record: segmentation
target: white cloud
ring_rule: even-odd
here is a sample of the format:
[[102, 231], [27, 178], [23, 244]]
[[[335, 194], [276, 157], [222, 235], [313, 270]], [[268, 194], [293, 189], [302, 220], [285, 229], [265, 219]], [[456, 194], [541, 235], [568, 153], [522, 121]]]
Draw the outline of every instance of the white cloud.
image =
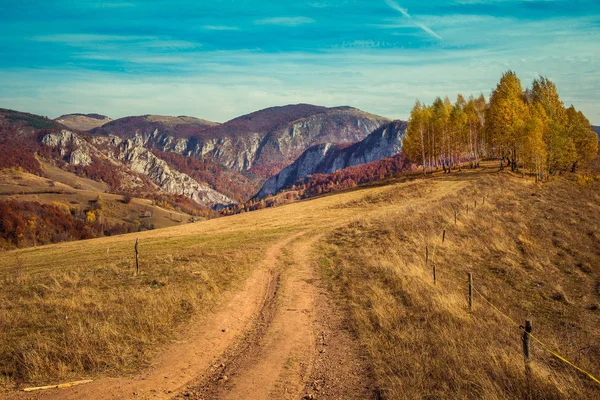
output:
[[255, 21], [255, 24], [264, 25], [269, 25], [290, 26], [298, 26], [307, 24], [311, 24], [315, 22], [315, 20], [311, 18], [300, 16], [296, 17], [277, 17], [261, 19]]
[[410, 20], [417, 26], [430, 35], [436, 39], [443, 40], [441, 36], [424, 24], [414, 19], [407, 11], [407, 10], [401, 7], [396, 3], [392, 0], [384, 0], [389, 7], [398, 11]]
[[203, 25], [202, 28], [206, 30], [223, 31], [234, 31], [239, 30], [239, 27], [234, 26], [220, 25]]
[[553, 54], [538, 56], [527, 50], [497, 52], [484, 49], [454, 50], [437, 49], [433, 51], [359, 48], [331, 51], [325, 54], [303, 53], [269, 54], [248, 52], [205, 52], [188, 55], [185, 61], [173, 58], [169, 60], [137, 59], [141, 62], [173, 62], [178, 72], [168, 75], [102, 73], [79, 70], [60, 71], [46, 70], [4, 71], [0, 78], [0, 106], [56, 116], [71, 112], [96, 112], [114, 117], [152, 113], [174, 115], [184, 114], [222, 121], [265, 107], [303, 102], [329, 106], [350, 105], [388, 117], [406, 118], [416, 98], [430, 104], [436, 96], [455, 97], [457, 93], [488, 96], [505, 70], [514, 69], [527, 86], [539, 71], [556, 82], [562, 97], [567, 104], [573, 104], [596, 123], [600, 122], [600, 108], [597, 101], [600, 85], [594, 67], [600, 62], [600, 58], [587, 43], [566, 43], [559, 46], [548, 44], [537, 54]]
[[147, 36], [115, 35], [85, 34], [53, 34], [49, 35], [42, 35], [29, 38], [34, 41], [71, 44], [72, 45], [102, 42], [128, 42], [153, 39], [155, 37]]

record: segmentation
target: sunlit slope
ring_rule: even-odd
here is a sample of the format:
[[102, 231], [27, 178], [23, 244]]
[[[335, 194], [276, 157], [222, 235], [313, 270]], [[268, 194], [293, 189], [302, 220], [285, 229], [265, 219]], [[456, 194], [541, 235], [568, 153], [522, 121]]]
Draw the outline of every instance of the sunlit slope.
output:
[[[0, 373], [5, 384], [11, 386], [13, 382], [43, 383], [102, 373], [112, 375], [135, 370], [147, 364], [157, 345], [172, 336], [176, 326], [204, 308], [215, 303], [221, 292], [242, 279], [258, 263], [267, 247], [285, 236], [304, 231], [324, 232], [365, 214], [378, 213], [379, 209], [343, 206], [348, 203], [359, 202], [366, 195], [387, 191], [389, 186], [355, 191], [282, 207], [152, 231], [19, 250], [0, 254], [0, 281], [4, 288], [0, 293]], [[134, 241], [139, 238], [141, 275], [134, 277]]]
[[[597, 395], [593, 381], [534, 346], [531, 381], [525, 378], [519, 327], [509, 326], [476, 296], [474, 310], [469, 312], [466, 297], [466, 272], [473, 272], [477, 288], [519, 324], [527, 317], [534, 320], [534, 333], [582, 367], [596, 373], [600, 370], [599, 257], [600, 193], [598, 182], [561, 178], [542, 184], [498, 169], [494, 162], [481, 169], [424, 178], [415, 176], [279, 207], [153, 231], [14, 251], [0, 255], [0, 371], [5, 386], [12, 387], [13, 382], [42, 383], [103, 375], [119, 375], [146, 366], [151, 358], [194, 315], [219, 304], [220, 294], [239, 284], [260, 261], [269, 245], [300, 232], [320, 236], [321, 267], [331, 287], [348, 307], [350, 328], [356, 333], [371, 364], [384, 398], [412, 398], [415, 392], [440, 397], [478, 398], [491, 393], [491, 398], [533, 397], [558, 398]], [[438, 285], [433, 284], [431, 265], [424, 265], [425, 245], [437, 265]], [[141, 275], [134, 277], [134, 240], [139, 239]], [[454, 208], [460, 211], [456, 226], [453, 221]], [[440, 239], [444, 228], [448, 229], [443, 245]]]

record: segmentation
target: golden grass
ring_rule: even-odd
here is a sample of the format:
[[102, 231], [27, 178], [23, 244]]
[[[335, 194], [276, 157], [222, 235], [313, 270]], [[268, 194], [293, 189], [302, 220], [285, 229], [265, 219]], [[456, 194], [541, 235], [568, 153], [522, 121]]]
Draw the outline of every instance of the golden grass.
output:
[[[547, 353], [534, 342], [530, 376], [526, 376], [521, 347], [520, 331], [475, 295], [475, 309], [469, 313], [467, 302], [467, 272], [473, 272], [476, 287], [512, 318], [522, 324], [527, 317], [533, 320], [535, 335], [579, 365], [596, 374], [600, 373], [600, 274], [598, 230], [600, 219], [600, 185], [583, 187], [561, 178], [543, 185], [534, 184], [506, 173], [476, 174], [441, 177], [433, 181], [417, 181], [412, 191], [430, 198], [436, 193], [442, 197], [434, 201], [416, 203], [407, 198], [407, 192], [396, 186], [385, 194], [385, 201], [397, 203], [396, 209], [376, 218], [364, 218], [335, 231], [323, 242], [321, 263], [332, 287], [348, 304], [353, 328], [370, 357], [383, 397], [396, 399], [413, 398], [592, 398], [600, 395], [600, 386]], [[429, 246], [430, 254], [437, 266], [438, 284], [434, 287], [431, 268], [425, 266], [425, 246]], [[453, 193], [444, 191], [444, 182], [450, 183], [465, 179], [469, 184]], [[460, 216], [456, 227], [453, 222], [453, 209], [458, 207], [464, 212], [469, 203], [470, 214]], [[440, 244], [443, 227], [447, 227], [446, 243]], [[486, 204], [482, 205], [483, 194], [487, 195]], [[476, 198], [479, 206], [473, 210]]]
[[[24, 249], [0, 254], [0, 360], [0, 385], [7, 389], [17, 384], [43, 384], [99, 375], [118, 375], [135, 371], [147, 365], [152, 356], [194, 315], [217, 304], [221, 293], [242, 281], [260, 261], [269, 246], [286, 235], [319, 227], [321, 223], [328, 227], [338, 226], [352, 219], [355, 209], [335, 209], [340, 203], [363, 196], [363, 190], [295, 204], [288, 207], [266, 210], [146, 232]], [[134, 257], [133, 246], [136, 238], [140, 239], [141, 275], [134, 277]]]
[[[219, 304], [220, 294], [242, 281], [262, 257], [266, 249], [282, 237], [304, 231], [323, 234], [321, 265], [333, 289], [349, 304], [351, 325], [366, 350], [384, 398], [584, 398], [600, 394], [593, 383], [533, 345], [532, 378], [525, 379], [519, 332], [475, 297], [475, 310], [469, 313], [466, 306], [466, 271], [474, 272], [476, 287], [519, 322], [532, 316], [535, 334], [578, 364], [597, 373], [600, 369], [600, 310], [599, 227], [600, 201], [598, 183], [582, 185], [563, 179], [540, 185], [491, 169], [416, 180], [389, 180], [387, 185], [361, 188], [280, 207], [153, 231], [0, 253], [0, 384], [7, 388], [17, 383], [34, 384], [132, 372], [147, 365], [152, 356], [185, 325], [191, 317]], [[487, 202], [449, 226], [445, 243], [436, 247], [434, 259], [438, 266], [438, 286], [432, 285], [431, 272], [424, 267], [424, 248], [440, 242], [440, 227], [452, 218], [452, 207], [471, 203], [485, 193]], [[140, 237], [141, 275], [133, 278], [133, 242]]]
[[32, 382], [59, 381], [77, 376], [102, 372], [113, 374], [132, 371], [145, 365], [154, 347], [168, 339], [177, 325], [213, 302], [220, 292], [244, 276], [250, 266], [259, 261], [265, 244], [278, 232], [265, 232], [260, 239], [241, 233], [229, 235], [214, 235], [198, 238], [189, 237], [155, 240], [148, 238], [141, 241], [141, 275], [133, 277], [133, 238], [101, 247], [90, 240], [87, 247], [75, 247], [70, 251], [53, 251], [49, 248], [36, 252], [17, 252], [2, 257], [5, 263], [12, 256], [13, 265], [2, 268], [0, 283], [2, 287], [0, 314], [0, 373], [14, 381]]

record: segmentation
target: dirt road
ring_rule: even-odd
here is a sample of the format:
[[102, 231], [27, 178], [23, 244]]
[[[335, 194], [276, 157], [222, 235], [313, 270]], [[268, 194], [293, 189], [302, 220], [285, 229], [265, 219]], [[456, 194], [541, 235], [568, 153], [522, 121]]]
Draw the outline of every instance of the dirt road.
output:
[[312, 250], [319, 237], [311, 234], [298, 234], [278, 242], [268, 249], [261, 265], [255, 270], [239, 290], [229, 294], [218, 309], [190, 324], [183, 339], [170, 345], [152, 362], [152, 366], [135, 377], [100, 379], [88, 384], [64, 389], [54, 389], [29, 393], [12, 393], [7, 399], [85, 399], [98, 400], [131, 398], [140, 399], [188, 398], [197, 399], [296, 399], [300, 398], [339, 399], [375, 398], [375, 389], [356, 342], [346, 327], [343, 311], [319, 279]]

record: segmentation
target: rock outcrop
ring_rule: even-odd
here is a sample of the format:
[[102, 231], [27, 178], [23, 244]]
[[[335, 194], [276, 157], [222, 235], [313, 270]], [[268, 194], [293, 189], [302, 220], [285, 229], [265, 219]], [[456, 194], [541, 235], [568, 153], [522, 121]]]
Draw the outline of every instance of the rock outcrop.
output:
[[42, 138], [42, 144], [52, 147], [58, 147], [61, 157], [68, 157], [70, 164], [77, 165], [87, 166], [92, 163], [91, 154], [92, 151], [97, 151], [96, 149], [92, 149], [88, 142], [75, 133], [64, 129], [58, 133], [48, 134]]
[[84, 166], [91, 165], [94, 157], [107, 160], [137, 174], [145, 176], [161, 190], [167, 193], [182, 195], [190, 198], [201, 205], [209, 207], [221, 207], [235, 202], [207, 185], [196, 181], [188, 175], [170, 168], [167, 162], [157, 157], [142, 144], [143, 140], [137, 136], [132, 139], [122, 139], [116, 136], [100, 137], [93, 137], [86, 139], [78, 134], [67, 130], [63, 130], [58, 133], [47, 134], [42, 139], [42, 143], [49, 146], [58, 148], [62, 158], [71, 164]]
[[276, 175], [268, 179], [255, 197], [260, 198], [279, 192], [280, 190], [293, 184], [299, 179], [311, 174], [320, 173], [328, 174], [351, 166], [368, 163], [397, 154], [402, 150], [402, 143], [407, 126], [407, 122], [399, 121], [394, 121], [375, 130], [363, 140], [349, 146], [326, 143], [313, 146], [307, 150], [292, 164], [284, 168]]
[[165, 161], [157, 157], [150, 151], [146, 148], [136, 143], [132, 140], [124, 140], [118, 146], [118, 158], [126, 164], [129, 168], [138, 173], [146, 176], [163, 190], [168, 193], [183, 195], [190, 198], [200, 204], [206, 206], [221, 206], [236, 203], [226, 196], [214, 190], [207, 185], [199, 183], [188, 175], [172, 169], [169, 166]]

